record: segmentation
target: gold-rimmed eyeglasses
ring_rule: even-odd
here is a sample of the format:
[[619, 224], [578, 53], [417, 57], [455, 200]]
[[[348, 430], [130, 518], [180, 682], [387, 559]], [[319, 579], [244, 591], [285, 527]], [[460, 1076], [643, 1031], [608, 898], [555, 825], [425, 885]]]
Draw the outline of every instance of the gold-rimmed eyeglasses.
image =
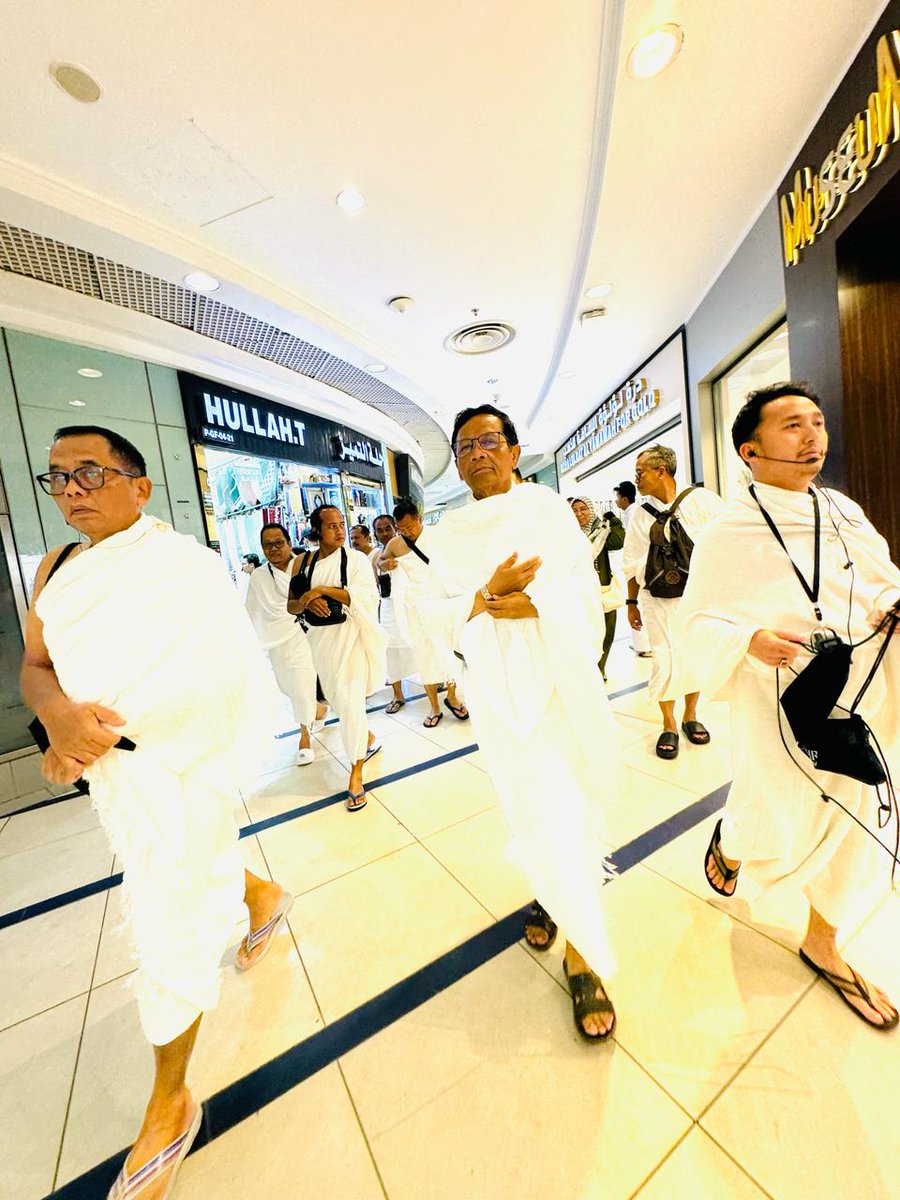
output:
[[503, 442], [509, 441], [501, 432], [490, 431], [473, 438], [467, 438], [458, 440], [453, 448], [457, 459], [463, 458], [471, 454], [476, 444], [482, 449], [488, 451], [497, 450]]
[[62, 495], [72, 478], [83, 490], [98, 490], [106, 484], [106, 472], [119, 474], [129, 478], [139, 478], [139, 475], [115, 467], [92, 465], [84, 465], [71, 472], [61, 471], [52, 471], [34, 477], [48, 495], [55, 496]]

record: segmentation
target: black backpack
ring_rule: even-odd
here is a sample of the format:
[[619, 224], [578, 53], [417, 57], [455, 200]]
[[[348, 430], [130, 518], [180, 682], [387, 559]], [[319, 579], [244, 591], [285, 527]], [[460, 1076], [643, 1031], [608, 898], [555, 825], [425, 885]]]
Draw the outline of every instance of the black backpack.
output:
[[650, 528], [650, 543], [644, 573], [644, 586], [652, 596], [659, 598], [677, 598], [683, 595], [688, 575], [690, 561], [694, 543], [675, 514], [682, 500], [694, 489], [695, 485], [682, 491], [667, 510], [659, 510], [646, 503], [641, 507], [655, 518]]

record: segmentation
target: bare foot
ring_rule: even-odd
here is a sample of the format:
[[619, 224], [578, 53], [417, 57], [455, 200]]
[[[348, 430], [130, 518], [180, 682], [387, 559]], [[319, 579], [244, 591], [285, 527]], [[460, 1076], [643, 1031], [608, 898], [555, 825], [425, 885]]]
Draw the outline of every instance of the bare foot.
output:
[[[167, 1099], [165, 1103], [152, 1104], [148, 1108], [140, 1131], [126, 1161], [125, 1171], [128, 1176], [133, 1175], [189, 1129], [196, 1114], [197, 1107], [189, 1091], [184, 1089]], [[141, 1200], [162, 1200], [166, 1195], [171, 1179], [171, 1170], [167, 1170], [156, 1180], [140, 1191]]]
[[860, 976], [864, 990], [868, 991], [872, 1004], [868, 1002], [854, 990], [854, 973], [852, 969], [841, 956], [836, 947], [816, 942], [808, 937], [800, 948], [815, 965], [849, 982], [847, 988], [843, 993], [848, 1003], [861, 1014], [866, 1020], [875, 1025], [889, 1024], [897, 1019], [897, 1010], [886, 994], [880, 989]]

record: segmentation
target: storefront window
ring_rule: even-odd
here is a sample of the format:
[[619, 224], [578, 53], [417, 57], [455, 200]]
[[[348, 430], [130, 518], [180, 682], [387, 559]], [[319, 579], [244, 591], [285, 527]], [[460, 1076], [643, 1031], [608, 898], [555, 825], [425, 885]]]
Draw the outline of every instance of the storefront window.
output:
[[727, 499], [735, 495], [745, 470], [734, 451], [731, 439], [732, 424], [748, 393], [765, 385], [790, 379], [789, 342], [787, 325], [783, 324], [768, 335], [715, 382], [713, 388], [717, 437], [717, 458], [720, 493]]

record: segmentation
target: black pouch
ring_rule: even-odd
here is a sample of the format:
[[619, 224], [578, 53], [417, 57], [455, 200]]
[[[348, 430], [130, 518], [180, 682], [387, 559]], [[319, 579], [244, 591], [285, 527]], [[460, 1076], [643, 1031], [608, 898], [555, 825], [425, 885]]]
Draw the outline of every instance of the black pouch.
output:
[[389, 573], [377, 574], [377, 584], [379, 593], [382, 598], [390, 598], [392, 590], [392, 578]]
[[[313, 626], [317, 627], [343, 624], [347, 619], [347, 614], [340, 602], [329, 597], [323, 597], [329, 609], [328, 616], [320, 616], [307, 609], [297, 618], [303, 626]], [[289, 585], [289, 593], [292, 599], [299, 599], [303, 594], [311, 589], [311, 582], [314, 569], [319, 557], [319, 551], [316, 551], [310, 563], [308, 554], [302, 567], [292, 578]], [[340, 577], [340, 586], [345, 589], [347, 585], [347, 552], [343, 546], [340, 551], [341, 556]]]

